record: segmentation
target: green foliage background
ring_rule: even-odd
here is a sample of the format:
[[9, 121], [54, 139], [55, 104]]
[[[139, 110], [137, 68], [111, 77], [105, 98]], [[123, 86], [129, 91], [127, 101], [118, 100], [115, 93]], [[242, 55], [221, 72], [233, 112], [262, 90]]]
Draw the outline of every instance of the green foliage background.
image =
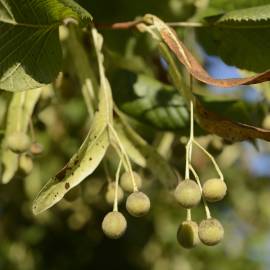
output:
[[[123, 204], [119, 207], [127, 218], [128, 228], [124, 237], [116, 241], [108, 240], [101, 231], [101, 223], [104, 216], [112, 208], [105, 203], [106, 177], [102, 165], [80, 185], [80, 196], [74, 201], [63, 200], [51, 209], [38, 216], [33, 216], [31, 208], [33, 200], [48, 178], [56, 174], [79, 147], [88, 129], [88, 112], [81, 94], [80, 81], [84, 74], [75, 74], [80, 66], [74, 57], [80, 52], [70, 53], [69, 44], [64, 40], [65, 30], [61, 29], [60, 37], [63, 54], [63, 77], [54, 81], [42, 94], [32, 117], [37, 139], [44, 147], [44, 154], [34, 158], [34, 170], [26, 176], [19, 172], [12, 181], [0, 187], [0, 270], [15, 270], [125, 269], [182, 270], [269, 269], [270, 187], [269, 178], [254, 176], [250, 168], [250, 163], [256, 150], [245, 143], [228, 144], [219, 138], [207, 134], [196, 126], [196, 134], [200, 135], [200, 140], [217, 159], [224, 173], [229, 189], [228, 195], [224, 201], [210, 206], [214, 216], [219, 218], [224, 225], [226, 234], [224, 241], [215, 248], [200, 247], [190, 251], [184, 250], [176, 243], [176, 232], [179, 224], [185, 217], [185, 211], [176, 204], [171, 193], [149, 170], [134, 166], [144, 177], [143, 190], [151, 197], [152, 209], [147, 217], [140, 219], [129, 217]], [[183, 173], [185, 151], [183, 143], [188, 132], [188, 113], [181, 98], [171, 84], [159, 60], [159, 53], [149, 37], [134, 30], [123, 31], [101, 30], [104, 37], [106, 72], [111, 83], [115, 101], [121, 111], [133, 117], [132, 124], [141, 135], [164, 155], [179, 171]], [[195, 0], [131, 1], [120, 0], [110, 1], [105, 0], [93, 1], [80, 0], [79, 4], [91, 13], [95, 23], [108, 23], [130, 20], [146, 13], [152, 13], [167, 21], [197, 21], [210, 23], [215, 26], [196, 30], [180, 28], [176, 30], [179, 35], [200, 60], [205, 60], [200, 48], [222, 58], [225, 63], [253, 72], [259, 72], [269, 68], [270, 20], [270, 8], [262, 8], [256, 14], [242, 20], [241, 12], [236, 16], [243, 28], [235, 28], [234, 14], [226, 12], [269, 4], [268, 0], [236, 1], [224, 1], [220, 0], [204, 1]], [[255, 88], [264, 98], [264, 103], [248, 104], [241, 100], [246, 87], [219, 96], [200, 84], [196, 84], [196, 91], [207, 107], [232, 119], [259, 126], [269, 127], [268, 109], [269, 105], [269, 82]], [[203, 181], [214, 176], [212, 167], [203, 154], [195, 152], [194, 163]], [[11, 97], [11, 93], [0, 91], [0, 122], [3, 138], [6, 122], [6, 113]], [[41, 83], [49, 82], [60, 66], [51, 65], [48, 60], [61, 64], [61, 55], [53, 59], [43, 59], [49, 65], [37, 67], [48, 72]], [[107, 161], [111, 172], [115, 170], [115, 154], [109, 149]], [[268, 156], [270, 150], [269, 143], [259, 141], [258, 148]], [[85, 36], [80, 32], [84, 47], [89, 54], [91, 63], [91, 49]], [[203, 208], [195, 210], [194, 216], [197, 221], [203, 219]], [[40, 79], [29, 82], [35, 87], [40, 84]], [[39, 53], [38, 47], [32, 53]], [[0, 40], [5, 37], [0, 32]], [[1, 65], [1, 75], [5, 67]], [[164, 184], [171, 179], [163, 179]], [[18, 87], [23, 85], [17, 81]]]

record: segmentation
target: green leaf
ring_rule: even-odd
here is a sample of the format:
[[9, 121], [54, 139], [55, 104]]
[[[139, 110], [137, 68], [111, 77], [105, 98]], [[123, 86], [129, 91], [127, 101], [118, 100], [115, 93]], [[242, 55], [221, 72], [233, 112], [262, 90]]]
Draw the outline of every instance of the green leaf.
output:
[[10, 104], [8, 109], [6, 130], [2, 145], [1, 157], [1, 161], [3, 165], [2, 179], [2, 183], [8, 183], [12, 178], [15, 174], [18, 168], [19, 155], [13, 152], [6, 147], [6, 138], [14, 132], [20, 132], [27, 133], [28, 128], [31, 117], [35, 106], [39, 98], [41, 91], [40, 87], [39, 89], [30, 90], [17, 93], [14, 93]]
[[224, 23], [224, 25], [228, 25], [230, 22], [233, 26], [236, 22], [237, 24], [241, 22], [243, 23], [243, 27], [253, 27], [257, 26], [253, 23], [257, 23], [259, 28], [260, 27], [270, 27], [270, 5], [263, 5], [265, 6], [260, 6], [244, 9], [230, 11], [230, 12], [226, 13], [219, 18], [216, 23], [220, 24]]
[[87, 136], [79, 149], [64, 167], [56, 176], [51, 178], [47, 184], [42, 189], [33, 203], [33, 213], [38, 214], [44, 211], [60, 201], [69, 190], [79, 184], [97, 168], [103, 158], [110, 143], [109, 136], [108, 126], [112, 121], [112, 102], [110, 86], [106, 77], [103, 62], [103, 55], [101, 51], [103, 39], [94, 28], [92, 31], [94, 43], [96, 50], [99, 69], [100, 81], [99, 101], [98, 108], [92, 121], [90, 129]]
[[211, 0], [209, 3], [209, 7], [207, 8], [214, 9], [219, 13], [222, 12], [222, 13], [238, 9], [243, 9], [253, 7], [260, 6], [264, 5], [269, 4], [269, 0], [239, 0], [235, 1], [221, 0]]
[[121, 110], [131, 116], [144, 123], [149, 124], [158, 129], [163, 130], [180, 130], [186, 127], [189, 117], [188, 111], [186, 109], [184, 100], [173, 87], [163, 84], [151, 77], [141, 74], [137, 74], [123, 70], [117, 74], [114, 80], [115, 83], [113, 89], [114, 99]]
[[84, 25], [91, 20], [91, 15], [77, 4], [71, 0], [48, 0], [44, 1], [30, 0], [24, 1], [4, 0], [0, 0], [0, 27], [1, 31], [0, 42], [0, 89], [10, 91], [21, 91], [36, 88], [49, 83], [53, 80], [61, 69], [62, 59], [62, 54], [59, 39], [58, 28], [63, 21], [71, 19], [77, 21], [82, 25]]
[[204, 18], [210, 22], [210, 27], [201, 28], [196, 31], [198, 39], [208, 54], [220, 56], [226, 64], [235, 66], [239, 68], [257, 72], [261, 72], [270, 68], [268, 60], [270, 56], [269, 50], [270, 38], [270, 5], [266, 5], [264, 6], [254, 7], [246, 9], [232, 11], [219, 16]]

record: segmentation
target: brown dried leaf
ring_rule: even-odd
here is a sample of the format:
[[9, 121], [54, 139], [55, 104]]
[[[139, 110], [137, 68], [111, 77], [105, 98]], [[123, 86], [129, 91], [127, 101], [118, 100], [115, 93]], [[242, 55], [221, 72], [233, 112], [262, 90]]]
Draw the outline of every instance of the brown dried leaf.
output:
[[215, 134], [227, 140], [233, 141], [237, 141], [250, 140], [259, 138], [270, 142], [270, 130], [264, 129], [241, 123], [232, 121], [228, 119], [224, 118], [217, 114], [213, 112], [209, 111], [196, 99], [194, 103], [196, 119], [200, 126], [205, 130], [210, 133]]
[[264, 72], [257, 75], [245, 78], [216, 79], [210, 76], [197, 60], [185, 46], [178, 38], [174, 30], [167, 25], [161, 20], [157, 17], [153, 15], [147, 14], [144, 18], [146, 22], [154, 26], [159, 33], [162, 39], [170, 49], [174, 53], [177, 58], [197, 80], [201, 81], [208, 84], [220, 87], [232, 87], [242, 85], [246, 85], [255, 84], [263, 82], [270, 80], [270, 70]]

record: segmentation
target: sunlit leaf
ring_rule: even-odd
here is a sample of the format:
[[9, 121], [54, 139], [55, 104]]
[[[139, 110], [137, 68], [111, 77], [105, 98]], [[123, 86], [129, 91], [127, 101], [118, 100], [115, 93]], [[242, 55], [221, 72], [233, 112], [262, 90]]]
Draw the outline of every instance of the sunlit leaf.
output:
[[124, 112], [140, 121], [162, 130], [179, 130], [185, 128], [189, 119], [189, 115], [185, 105], [184, 99], [179, 95], [178, 91], [171, 86], [164, 84], [153, 78], [142, 74], [137, 74], [127, 71], [121, 71], [115, 78], [115, 83], [113, 88], [115, 100], [120, 109]]
[[45, 84], [49, 84], [56, 76], [61, 69], [62, 59], [62, 54], [60, 46], [58, 30], [59, 25], [65, 20], [72, 19], [83, 25], [91, 20], [91, 15], [77, 4], [71, 0], [50, 0], [42, 1], [32, 0], [22, 1], [0, 0], [0, 27], [1, 31], [0, 42], [0, 89], [10, 91], [20, 91], [39, 87]]

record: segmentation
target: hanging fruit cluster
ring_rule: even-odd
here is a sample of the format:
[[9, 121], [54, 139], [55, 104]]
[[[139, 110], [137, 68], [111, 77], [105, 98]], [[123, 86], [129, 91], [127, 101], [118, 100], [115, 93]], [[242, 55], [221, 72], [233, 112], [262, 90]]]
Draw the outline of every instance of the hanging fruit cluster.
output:
[[127, 227], [127, 223], [125, 218], [123, 214], [118, 211], [118, 204], [123, 198], [124, 194], [123, 190], [127, 192], [132, 193], [127, 197], [126, 204], [126, 208], [129, 214], [135, 217], [141, 217], [147, 214], [150, 208], [150, 201], [147, 195], [137, 189], [141, 188], [142, 182], [140, 175], [135, 172], [131, 170], [123, 173], [120, 179], [120, 187], [119, 184], [119, 176], [122, 164], [122, 160], [120, 160], [117, 171], [116, 172], [115, 181], [108, 184], [107, 191], [105, 197], [108, 203], [111, 204], [113, 203], [113, 211], [109, 212], [104, 218], [102, 224], [102, 229], [106, 236], [113, 239], [117, 239], [121, 237], [125, 232]]
[[[193, 118], [193, 103], [191, 100], [190, 105], [191, 124], [190, 122], [190, 138], [186, 146], [186, 156], [185, 179], [179, 183], [175, 190], [174, 195], [176, 200], [182, 207], [187, 209], [187, 217], [185, 221], [180, 224], [177, 234], [177, 239], [180, 245], [186, 248], [193, 248], [201, 242], [209, 247], [218, 244], [223, 239], [224, 231], [222, 224], [216, 219], [212, 218], [207, 202], [216, 202], [222, 200], [226, 194], [227, 188], [221, 171], [211, 154], [205, 149], [194, 139]], [[192, 148], [193, 144], [200, 148], [210, 159], [213, 163], [219, 176], [219, 178], [210, 179], [206, 181], [201, 186], [200, 178], [191, 164], [192, 158]], [[194, 221], [192, 221], [191, 213], [191, 209], [197, 206], [202, 199], [206, 214], [206, 219], [202, 220], [199, 225]], [[195, 180], [191, 179], [190, 172], [194, 175]]]

